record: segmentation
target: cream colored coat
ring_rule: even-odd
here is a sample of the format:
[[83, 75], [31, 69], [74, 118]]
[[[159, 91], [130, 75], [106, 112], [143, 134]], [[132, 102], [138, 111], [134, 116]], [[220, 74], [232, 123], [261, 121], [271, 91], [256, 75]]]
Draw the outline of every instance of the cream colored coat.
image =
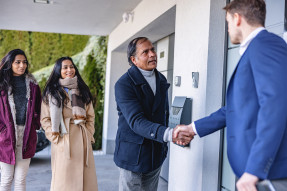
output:
[[[91, 142], [94, 141], [93, 135], [95, 131], [94, 128], [94, 110], [92, 104], [87, 105], [86, 108], [87, 116], [86, 123], [82, 125], [78, 125], [74, 124], [73, 119], [71, 101], [70, 101], [63, 107], [63, 119], [68, 133], [61, 137], [58, 135], [52, 135], [51, 128], [50, 108], [46, 103], [42, 102], [41, 111], [41, 124], [45, 132], [46, 136], [51, 142], [51, 158], [52, 172], [51, 191], [98, 191], [96, 172]], [[88, 146], [88, 153], [87, 150], [87, 144]]]

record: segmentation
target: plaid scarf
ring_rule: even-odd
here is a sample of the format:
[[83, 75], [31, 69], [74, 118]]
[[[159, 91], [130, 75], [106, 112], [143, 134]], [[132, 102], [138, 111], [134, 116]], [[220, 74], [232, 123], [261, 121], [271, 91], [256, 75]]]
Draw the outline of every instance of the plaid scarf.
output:
[[59, 83], [64, 87], [69, 89], [68, 93], [71, 100], [72, 107], [72, 111], [75, 124], [78, 124], [86, 120], [86, 115], [85, 104], [83, 101], [78, 88], [77, 76], [76, 76], [72, 78], [59, 79]]
[[[86, 114], [85, 105], [82, 100], [80, 95], [79, 94], [77, 79], [76, 75], [74, 78], [70, 78], [62, 79], [59, 80], [60, 85], [69, 89], [69, 97], [71, 101], [72, 105], [72, 110], [74, 122], [76, 124], [80, 124], [80, 123], [85, 121], [86, 119]], [[52, 128], [52, 134], [59, 134], [62, 136], [68, 133], [68, 131], [65, 125], [62, 112], [63, 108], [62, 104], [59, 108], [56, 104], [57, 103], [56, 99], [53, 96], [49, 95], [49, 103], [51, 120]]]

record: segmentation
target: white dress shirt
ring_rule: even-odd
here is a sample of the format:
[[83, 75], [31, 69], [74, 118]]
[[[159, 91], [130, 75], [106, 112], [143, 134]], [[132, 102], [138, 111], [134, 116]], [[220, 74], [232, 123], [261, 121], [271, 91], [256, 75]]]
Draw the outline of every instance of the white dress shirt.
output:
[[239, 51], [240, 56], [242, 56], [248, 47], [250, 43], [259, 33], [260, 32], [263, 30], [265, 30], [265, 28], [264, 27], [260, 27], [256, 29], [248, 35], [248, 37], [242, 42], [240, 46]]

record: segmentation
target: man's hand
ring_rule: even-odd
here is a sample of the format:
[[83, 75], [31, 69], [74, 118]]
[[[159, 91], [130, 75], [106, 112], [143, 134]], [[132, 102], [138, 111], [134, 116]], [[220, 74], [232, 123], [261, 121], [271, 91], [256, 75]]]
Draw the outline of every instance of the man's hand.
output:
[[189, 125], [177, 125], [175, 129], [174, 127], [173, 134], [173, 135], [172, 139], [174, 143], [181, 145], [186, 145], [194, 138], [195, 134], [193, 131], [191, 124]]
[[256, 186], [257, 181], [258, 183], [259, 178], [253, 175], [248, 173], [244, 173], [237, 182], [236, 185], [236, 186], [238, 190], [239, 191], [257, 191]]

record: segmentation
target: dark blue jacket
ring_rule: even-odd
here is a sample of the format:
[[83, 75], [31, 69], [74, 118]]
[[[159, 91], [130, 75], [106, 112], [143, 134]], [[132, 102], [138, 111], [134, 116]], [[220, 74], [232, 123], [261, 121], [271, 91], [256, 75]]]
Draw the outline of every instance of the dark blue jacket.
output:
[[283, 39], [265, 30], [259, 33], [250, 43], [247, 49], [241, 58], [232, 76], [228, 86], [226, 98], [226, 106], [209, 116], [195, 122], [196, 129], [200, 137], [207, 135], [226, 126], [227, 128], [227, 149], [229, 161], [234, 172], [239, 177], [245, 172], [250, 173], [262, 179], [270, 179], [287, 178], [287, 46]]
[[118, 122], [118, 129], [116, 139], [116, 145], [114, 155], [114, 161], [118, 167], [135, 172], [146, 173], [154, 170], [161, 166], [166, 157], [167, 151], [167, 144], [163, 140], [163, 136], [168, 124], [169, 111], [167, 91], [170, 85], [162, 74], [155, 69], [156, 81], [156, 94], [155, 97], [148, 83], [136, 66], [132, 66], [117, 82], [115, 86], [115, 95], [117, 104], [117, 108], [119, 117]]

